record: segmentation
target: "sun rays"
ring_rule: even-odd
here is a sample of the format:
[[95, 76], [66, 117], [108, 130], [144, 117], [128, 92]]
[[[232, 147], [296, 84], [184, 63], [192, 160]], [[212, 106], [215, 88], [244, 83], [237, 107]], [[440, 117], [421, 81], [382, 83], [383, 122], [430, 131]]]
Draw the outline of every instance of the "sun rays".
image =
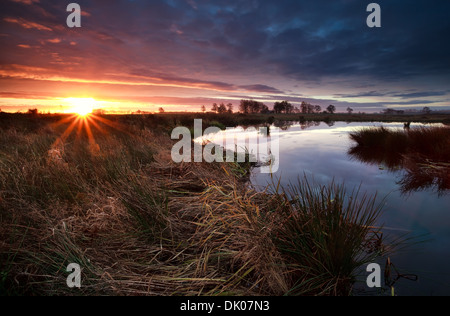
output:
[[80, 106], [76, 112], [63, 118], [53, 125], [54, 129], [64, 125], [68, 125], [51, 147], [52, 152], [56, 151], [63, 152], [64, 150], [64, 146], [71, 135], [75, 134], [75, 140], [79, 141], [82, 137], [86, 137], [89, 145], [89, 150], [92, 155], [100, 155], [100, 147], [95, 138], [95, 134], [105, 135], [107, 132], [106, 127], [121, 131], [125, 130], [117, 123], [92, 113], [92, 109], [88, 111], [88, 106], [84, 107], [84, 105], [89, 103], [78, 103]]

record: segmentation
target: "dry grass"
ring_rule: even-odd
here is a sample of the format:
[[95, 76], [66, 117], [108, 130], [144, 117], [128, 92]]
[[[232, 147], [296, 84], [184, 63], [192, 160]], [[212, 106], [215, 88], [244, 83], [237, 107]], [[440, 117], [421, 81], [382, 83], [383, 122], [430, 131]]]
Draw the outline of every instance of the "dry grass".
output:
[[[95, 144], [82, 130], [61, 141], [60, 137], [69, 124], [39, 123], [37, 129], [22, 128], [19, 121], [0, 131], [0, 292], [7, 295], [306, 295], [334, 295], [349, 294], [359, 256], [375, 240], [367, 226], [375, 217], [371, 207], [367, 207], [368, 221], [363, 222], [349, 210], [362, 209], [364, 204], [343, 202], [332, 204], [332, 194], [343, 192], [330, 187], [329, 194], [309, 195], [315, 202], [333, 206], [334, 213], [318, 205], [297, 205], [288, 192], [274, 193], [252, 191], [240, 176], [244, 167], [234, 164], [172, 164], [170, 157], [171, 142], [166, 133], [160, 133], [143, 124], [128, 122], [101, 125], [99, 131], [94, 130]], [[332, 266], [337, 267], [345, 261], [353, 267], [346, 270], [324, 274], [311, 262], [287, 249], [311, 241], [309, 256], [313, 256], [320, 250], [319, 239], [310, 237], [332, 228], [327, 221], [341, 216], [347, 218], [336, 234], [330, 229], [329, 241], [340, 235], [338, 242], [358, 237]], [[82, 268], [82, 288], [77, 291], [66, 287], [66, 266], [77, 262]], [[335, 253], [326, 250], [322, 255], [334, 257]]]

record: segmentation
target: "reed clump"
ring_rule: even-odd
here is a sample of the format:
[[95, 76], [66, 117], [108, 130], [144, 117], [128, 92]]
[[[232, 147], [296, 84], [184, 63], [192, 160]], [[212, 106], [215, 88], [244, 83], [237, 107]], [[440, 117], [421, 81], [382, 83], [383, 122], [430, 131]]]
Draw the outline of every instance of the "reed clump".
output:
[[401, 130], [399, 129], [389, 129], [384, 127], [374, 128], [367, 128], [351, 133], [350, 138], [357, 144], [349, 150], [349, 155], [363, 162], [371, 164], [376, 164], [387, 167], [390, 171], [398, 171], [400, 168], [406, 171], [400, 182], [401, 186], [401, 190], [405, 193], [427, 189], [431, 189], [436, 191], [440, 194], [444, 194], [450, 190], [450, 167], [448, 163], [450, 156], [450, 127], [424, 127]]

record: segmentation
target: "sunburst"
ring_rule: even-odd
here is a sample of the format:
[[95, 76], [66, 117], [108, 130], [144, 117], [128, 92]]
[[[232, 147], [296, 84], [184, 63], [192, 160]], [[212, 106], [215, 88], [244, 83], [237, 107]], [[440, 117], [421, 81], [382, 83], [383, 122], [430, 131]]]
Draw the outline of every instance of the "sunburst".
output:
[[92, 98], [68, 98], [64, 100], [71, 105], [67, 112], [76, 114], [76, 115], [80, 116], [85, 117], [92, 113], [94, 109], [96, 104], [96, 100]]
[[56, 150], [60, 151], [63, 150], [64, 145], [69, 136], [73, 133], [76, 133], [76, 137], [80, 138], [82, 134], [87, 135], [90, 150], [92, 154], [100, 154], [100, 148], [95, 139], [93, 131], [97, 131], [102, 134], [107, 134], [106, 130], [102, 127], [100, 123], [120, 131], [126, 131], [117, 123], [109, 120], [99, 115], [94, 114], [95, 105], [96, 101], [91, 98], [69, 98], [65, 100], [71, 104], [70, 109], [65, 112], [70, 113], [54, 125], [55, 127], [66, 124], [68, 125], [67, 127], [61, 135], [52, 146], [52, 151]]

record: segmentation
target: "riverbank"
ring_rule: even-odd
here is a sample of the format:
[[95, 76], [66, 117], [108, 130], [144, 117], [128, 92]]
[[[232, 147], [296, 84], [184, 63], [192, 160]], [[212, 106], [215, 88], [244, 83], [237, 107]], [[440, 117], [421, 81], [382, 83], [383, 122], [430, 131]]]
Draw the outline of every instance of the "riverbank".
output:
[[[236, 113], [232, 114], [200, 113], [165, 113], [163, 114], [126, 114], [120, 115], [116, 114], [104, 115], [100, 115], [97, 117], [107, 117], [109, 121], [118, 121], [131, 124], [141, 128], [148, 128], [164, 130], [170, 130], [176, 126], [193, 127], [195, 119], [202, 119], [204, 127], [214, 126], [222, 128], [230, 127], [275, 124], [282, 125], [287, 122], [323, 122], [327, 123], [340, 122], [372, 122], [391, 123], [395, 122], [400, 123], [430, 123], [428, 124], [440, 123], [450, 125], [450, 114], [431, 113], [427, 114], [423, 113], [419, 114], [347, 114], [343, 113], [329, 114], [319, 113], [321, 114], [244, 114]], [[30, 129], [35, 129], [44, 124], [57, 122], [71, 116], [68, 114], [21, 114], [0, 112], [0, 127], [5, 128], [10, 127], [17, 122], [21, 122], [23, 127]], [[35, 119], [40, 117], [40, 121]]]
[[[334, 184], [319, 189], [312, 184], [302, 180], [292, 191], [256, 192], [246, 186], [249, 165], [208, 163], [174, 164], [171, 159], [170, 129], [191, 117], [153, 116], [125, 116], [79, 117], [48, 115], [11, 115], [2, 113], [0, 119], [0, 272], [0, 293], [7, 295], [350, 295], [356, 278], [355, 271], [384, 253], [383, 242], [374, 224], [380, 211], [373, 198], [362, 196], [349, 202], [344, 187]], [[66, 286], [66, 267], [72, 263], [79, 264], [82, 269], [82, 288], [72, 289]], [[215, 117], [214, 121], [229, 125]]]

